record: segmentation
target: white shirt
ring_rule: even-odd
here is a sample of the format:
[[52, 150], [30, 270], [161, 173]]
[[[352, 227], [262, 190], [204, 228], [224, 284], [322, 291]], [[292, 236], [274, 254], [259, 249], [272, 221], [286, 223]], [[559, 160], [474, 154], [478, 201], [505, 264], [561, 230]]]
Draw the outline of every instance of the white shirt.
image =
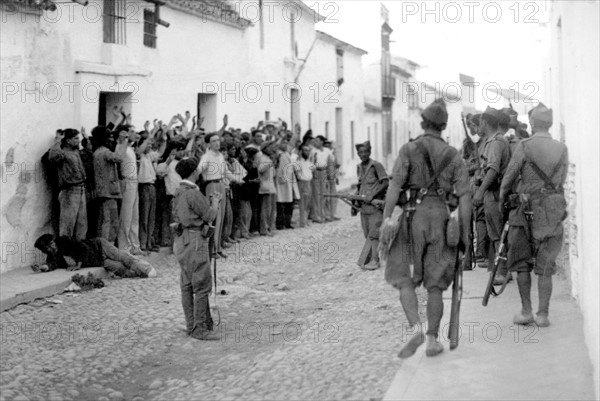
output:
[[326, 148], [322, 148], [321, 150], [314, 148], [310, 158], [318, 169], [323, 169], [327, 167], [329, 162], [333, 162], [333, 155], [330, 149]]
[[223, 155], [219, 152], [214, 152], [213, 150], [209, 150], [202, 155], [198, 168], [202, 174], [205, 181], [220, 180], [226, 178], [227, 170], [227, 166]]
[[155, 151], [150, 151], [152, 152], [141, 154], [140, 157], [140, 164], [138, 174], [138, 182], [144, 184], [151, 184], [155, 183], [157, 177], [155, 168], [155, 164], [159, 158], [159, 154]]

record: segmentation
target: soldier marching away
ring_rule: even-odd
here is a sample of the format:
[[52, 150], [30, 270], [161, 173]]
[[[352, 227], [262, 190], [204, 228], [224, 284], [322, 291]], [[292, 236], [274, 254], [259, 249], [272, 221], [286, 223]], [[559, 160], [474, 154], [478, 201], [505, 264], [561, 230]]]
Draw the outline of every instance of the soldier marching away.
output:
[[[563, 191], [563, 185], [566, 179], [568, 160], [567, 146], [553, 139], [549, 133], [553, 120], [552, 111], [541, 103], [529, 113], [530, 124], [533, 136], [522, 140], [516, 147], [500, 189], [500, 208], [508, 201], [511, 208], [509, 219], [510, 228], [508, 239], [509, 244], [507, 264], [511, 270], [517, 272], [517, 281], [523, 309], [514, 318], [514, 323], [524, 325], [535, 323], [541, 327], [549, 326], [549, 306], [552, 289], [552, 276], [556, 271], [555, 261], [560, 251], [563, 237], [563, 229], [562, 222], [566, 216], [566, 203]], [[534, 320], [531, 301], [531, 270], [538, 276], [539, 305], [537, 315]], [[517, 194], [510, 195], [515, 182]]]
[[[413, 334], [398, 356], [404, 358], [412, 356], [425, 339], [418, 311], [418, 303], [415, 287], [423, 284], [428, 291], [427, 312], [428, 323], [426, 356], [435, 356], [443, 351], [443, 347], [437, 340], [443, 309], [442, 292], [447, 289], [453, 278], [459, 238], [446, 236], [450, 221], [449, 200], [458, 201], [460, 221], [460, 239], [465, 245], [470, 241], [467, 228], [470, 221], [471, 197], [466, 169], [457, 150], [451, 147], [442, 139], [441, 132], [446, 128], [448, 117], [444, 100], [436, 100], [423, 111], [421, 127], [426, 132], [415, 140], [402, 146], [395, 164], [392, 178], [387, 194], [380, 240], [384, 249], [386, 243], [391, 243], [386, 265], [385, 280], [400, 291], [400, 300]], [[397, 203], [404, 209], [397, 232], [395, 226], [399, 225], [390, 218]]]
[[184, 314], [186, 322], [186, 331], [188, 335], [200, 340], [218, 340], [216, 336], [211, 333], [213, 324], [210, 313], [209, 296], [212, 286], [212, 277], [210, 268], [209, 239], [215, 233], [213, 224], [219, 212], [219, 203], [222, 195], [218, 192], [213, 192], [210, 197], [210, 201], [200, 192], [199, 188], [195, 183], [200, 173], [197, 168], [199, 161], [194, 158], [181, 160], [176, 167], [176, 171], [183, 179], [176, 193], [174, 203], [174, 219], [177, 226], [173, 250], [181, 268], [181, 276], [180, 281]]
[[[365, 196], [365, 201], [360, 205], [361, 224], [366, 241], [371, 242], [371, 261], [363, 267], [366, 270], [375, 270], [380, 267], [380, 263], [378, 254], [379, 240], [379, 232], [383, 219], [383, 211], [379, 208], [371, 204], [373, 199], [384, 199], [389, 182], [385, 169], [381, 163], [371, 159], [371, 146], [369, 141], [355, 146], [361, 163], [357, 165], [357, 175], [359, 178], [357, 190], [357, 195]], [[352, 208], [352, 214], [356, 215], [357, 211]]]
[[[480, 185], [473, 198], [473, 206], [483, 205], [485, 214], [487, 232], [491, 242], [489, 262], [494, 261], [499, 245], [503, 225], [503, 218], [499, 206], [499, 190], [502, 179], [510, 160], [510, 145], [499, 129], [500, 121], [507, 118], [505, 114], [488, 106], [480, 118], [479, 130], [484, 141], [481, 155], [481, 165]], [[502, 271], [498, 270], [494, 284], [501, 284], [507, 279], [511, 281], [512, 277], [507, 271], [507, 267], [503, 266]], [[487, 270], [492, 270], [490, 265]]]

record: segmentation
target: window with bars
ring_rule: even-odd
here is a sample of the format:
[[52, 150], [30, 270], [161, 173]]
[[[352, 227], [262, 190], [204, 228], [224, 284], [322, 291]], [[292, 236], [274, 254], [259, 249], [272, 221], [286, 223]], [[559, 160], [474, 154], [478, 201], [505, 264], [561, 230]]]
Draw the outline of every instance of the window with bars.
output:
[[104, 43], [122, 44], [126, 44], [126, 0], [104, 0], [103, 21], [103, 35]]
[[155, 23], [155, 12], [146, 8], [144, 11], [144, 44], [146, 47], [155, 48], [157, 47], [157, 34], [156, 36], [157, 27]]

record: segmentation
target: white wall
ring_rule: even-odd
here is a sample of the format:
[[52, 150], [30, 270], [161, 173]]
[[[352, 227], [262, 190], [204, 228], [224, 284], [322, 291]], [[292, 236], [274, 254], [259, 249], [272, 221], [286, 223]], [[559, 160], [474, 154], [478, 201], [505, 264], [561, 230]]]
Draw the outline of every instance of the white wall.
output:
[[[565, 233], [574, 295], [579, 302], [584, 318], [584, 330], [587, 344], [595, 371], [596, 395], [599, 396], [599, 313], [599, 259], [598, 255], [599, 199], [598, 173], [600, 169], [598, 153], [599, 146], [598, 133], [600, 104], [597, 89], [600, 85], [598, 73], [599, 69], [598, 19], [599, 3], [595, 1], [584, 1], [570, 2], [554, 1], [550, 23], [551, 41], [551, 54], [548, 75], [548, 101], [543, 102], [554, 110], [553, 136], [559, 140], [562, 130], [569, 150], [570, 172], [567, 184], [570, 216], [567, 222]], [[558, 26], [559, 19], [562, 27]]]
[[[264, 48], [260, 47], [260, 23], [241, 29], [194, 16], [165, 6], [161, 7], [161, 18], [171, 23], [170, 28], [157, 27], [157, 49], [143, 46], [143, 7], [153, 7], [150, 3], [138, 2], [128, 16], [126, 45], [103, 44], [103, 20], [95, 17], [102, 8], [103, 0], [92, 0], [87, 8], [72, 3], [59, 3], [60, 18], [46, 12], [37, 20], [34, 15], [2, 12], [1, 65], [3, 102], [0, 122], [2, 170], [1, 206], [2, 210], [2, 272], [36, 261], [32, 245], [38, 235], [49, 230], [48, 190], [37, 162], [51, 144], [57, 128], [86, 126], [88, 132], [98, 123], [99, 91], [132, 92], [131, 101], [125, 107], [132, 115], [134, 125], [141, 128], [146, 120], [162, 119], [166, 124], [175, 113], [195, 112], [198, 93], [215, 92], [214, 116], [206, 119], [205, 128], [212, 131], [218, 128], [225, 113], [229, 115], [230, 126], [246, 130], [264, 118], [264, 111], [270, 111], [271, 119], [281, 118], [289, 122], [291, 116], [290, 89], [302, 66], [302, 59], [309, 58], [298, 82], [301, 91], [300, 112], [303, 131], [308, 128], [308, 112], [312, 113], [312, 124], [316, 134], [322, 134], [325, 121], [330, 121], [330, 137], [335, 138], [335, 107], [344, 107], [344, 130], [350, 131], [350, 121], [354, 121], [357, 137], [361, 130], [362, 94], [361, 56], [347, 52], [345, 59], [346, 81], [339, 92], [327, 84], [337, 82], [335, 47], [315, 44], [314, 54], [307, 56], [315, 38], [315, 17], [305, 10], [295, 24], [295, 37], [298, 44], [298, 58], [295, 57], [291, 43], [291, 24], [283, 2], [274, 7], [271, 14], [265, 15], [264, 30]], [[350, 142], [345, 140], [342, 145], [344, 172], [351, 158]], [[325, 105], [325, 97], [333, 93], [339, 102]], [[40, 90], [26, 94], [22, 89], [35, 87], [37, 82]], [[33, 171], [32, 177], [19, 176], [22, 169]]]

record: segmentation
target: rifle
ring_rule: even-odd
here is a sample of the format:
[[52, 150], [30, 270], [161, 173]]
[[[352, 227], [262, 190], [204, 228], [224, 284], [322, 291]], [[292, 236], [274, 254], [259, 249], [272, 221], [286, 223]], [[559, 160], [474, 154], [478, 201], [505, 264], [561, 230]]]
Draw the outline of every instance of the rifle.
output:
[[489, 277], [485, 292], [483, 298], [482, 305], [487, 306], [490, 296], [490, 295], [497, 296], [501, 295], [506, 287], [507, 284], [510, 277], [510, 275], [508, 275], [498, 291], [496, 291], [493, 284], [496, 273], [498, 270], [501, 263], [506, 263], [507, 258], [506, 255], [506, 248], [507, 236], [509, 229], [509, 222], [507, 221], [504, 226], [501, 236], [499, 248], [497, 254], [495, 258], [493, 267]]
[[451, 308], [450, 320], [448, 332], [448, 336], [450, 343], [450, 350], [453, 350], [458, 347], [459, 339], [459, 319], [462, 296], [463, 265], [460, 261], [459, 256], [459, 251], [457, 248], [456, 256], [452, 295]]
[[[337, 194], [324, 194], [323, 197], [329, 197], [336, 198], [340, 199], [351, 206], [355, 210], [359, 211], [359, 208], [351, 202], [366, 202], [366, 195]], [[385, 201], [380, 199], [373, 199], [369, 204], [381, 209], [385, 206]]]
[[465, 134], [466, 141], [463, 143], [465, 143], [463, 147], [463, 158], [467, 158], [471, 156], [476, 150], [476, 145], [471, 138], [470, 134], [469, 134], [464, 113], [461, 112], [461, 120]]

